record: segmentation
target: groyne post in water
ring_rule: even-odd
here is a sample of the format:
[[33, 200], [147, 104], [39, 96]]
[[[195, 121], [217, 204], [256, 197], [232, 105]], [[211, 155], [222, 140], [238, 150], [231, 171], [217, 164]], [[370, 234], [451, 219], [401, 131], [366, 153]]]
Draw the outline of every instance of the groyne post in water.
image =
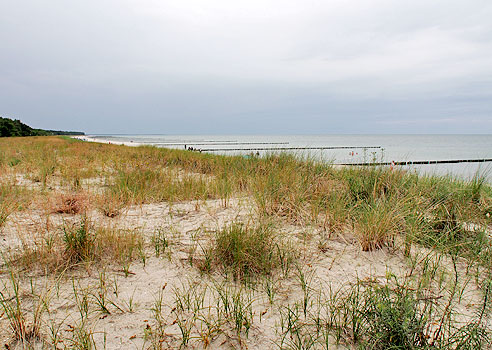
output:
[[492, 162], [492, 158], [482, 158], [480, 159], [463, 159], [441, 160], [435, 160], [413, 161], [403, 161], [381, 162], [376, 162], [354, 163], [342, 163], [336, 165], [359, 166], [377, 166], [394, 165], [398, 166], [399, 165], [405, 165], [440, 164], [467, 163], [465, 162], [472, 163]]

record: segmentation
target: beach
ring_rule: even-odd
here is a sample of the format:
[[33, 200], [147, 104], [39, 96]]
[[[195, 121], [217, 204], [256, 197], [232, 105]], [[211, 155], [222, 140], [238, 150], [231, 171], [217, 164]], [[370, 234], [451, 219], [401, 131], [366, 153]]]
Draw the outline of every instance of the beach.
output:
[[231, 349], [327, 349], [386, 348], [390, 342], [453, 349], [465, 341], [474, 348], [490, 348], [491, 316], [490, 307], [492, 255], [491, 232], [492, 190], [485, 180], [466, 181], [441, 177], [427, 177], [397, 169], [379, 168], [336, 167], [286, 154], [263, 155], [251, 157], [219, 155], [147, 146], [137, 140], [106, 140], [82, 136], [71, 139], [62, 137], [13, 138], [0, 140], [0, 247], [3, 259], [0, 277], [0, 340], [7, 348], [148, 349], [188, 348]]
[[97, 142], [148, 145], [164, 148], [182, 149], [186, 146], [212, 154], [233, 155], [247, 155], [257, 152], [261, 155], [278, 152], [286, 152], [316, 159], [325, 162], [335, 164], [355, 164], [377, 162], [409, 162], [490, 159], [486, 162], [468, 163], [427, 164], [423, 165], [401, 166], [400, 169], [426, 175], [444, 175], [469, 180], [478, 174], [486, 177], [492, 183], [491, 163], [492, 153], [492, 136], [487, 134], [471, 135], [409, 135], [405, 134], [365, 135], [354, 134], [340, 135], [335, 134], [291, 135], [245, 135], [225, 134], [223, 135], [91, 135], [85, 137]]

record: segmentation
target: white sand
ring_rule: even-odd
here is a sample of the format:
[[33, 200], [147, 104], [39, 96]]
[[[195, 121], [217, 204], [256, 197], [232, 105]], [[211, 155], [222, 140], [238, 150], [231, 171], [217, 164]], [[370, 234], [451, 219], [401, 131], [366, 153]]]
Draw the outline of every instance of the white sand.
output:
[[[159, 228], [170, 242], [169, 250], [160, 257], [156, 257], [151, 244], [147, 244], [145, 265], [140, 261], [133, 262], [129, 268], [129, 275], [125, 276], [121, 265], [110, 263], [106, 266], [96, 266], [65, 273], [60, 279], [46, 278], [36, 271], [26, 273], [32, 277], [35, 294], [42, 294], [48, 302], [48, 310], [43, 311], [42, 334], [49, 341], [49, 326], [56, 327], [64, 345], [68, 347], [76, 329], [81, 323], [81, 318], [74, 295], [74, 282], [80, 298], [85, 287], [91, 302], [86, 326], [100, 349], [104, 346], [108, 349], [147, 348], [151, 347], [151, 340], [146, 337], [150, 329], [157, 330], [157, 323], [154, 312], [157, 300], [162, 297], [162, 326], [166, 335], [162, 344], [163, 348], [178, 348], [182, 338], [177, 321], [175, 300], [176, 290], [190, 291], [193, 285], [198, 291], [208, 286], [203, 306], [215, 306], [218, 298], [212, 287], [225, 279], [221, 274], [201, 275], [195, 264], [201, 259], [201, 248], [211, 243], [214, 231], [233, 221], [254, 222], [255, 217], [249, 198], [231, 200], [227, 207], [223, 207], [222, 201], [188, 202], [171, 205], [164, 203], [149, 204], [130, 208], [121, 215], [113, 219], [105, 217], [93, 209], [88, 214], [90, 219], [95, 225], [137, 230], [148, 243]], [[364, 253], [349, 237], [325, 240], [323, 252], [318, 249], [318, 243], [327, 233], [313, 228], [284, 225], [275, 230], [294, 242], [300, 254], [299, 263], [311, 282], [313, 301], [319, 291], [327, 293], [330, 286], [336, 288], [358, 279], [365, 280], [373, 279], [384, 281], [389, 270], [400, 276], [409, 270], [401, 253], [384, 250]], [[243, 292], [252, 298], [253, 323], [248, 336], [242, 335], [243, 348], [252, 349], [275, 349], [281, 338], [280, 329], [280, 313], [284, 307], [303, 300], [303, 292], [293, 267], [290, 275], [284, 278], [280, 273], [273, 277], [276, 293], [274, 304], [270, 305], [261, 281], [255, 290], [246, 287]], [[63, 223], [80, 220], [80, 215], [52, 214], [35, 209], [12, 215], [0, 232], [1, 250], [27, 244], [35, 239], [41, 243], [48, 233], [60, 234]], [[209, 349], [239, 347], [237, 337], [230, 324], [222, 324], [223, 332], [212, 338]], [[100, 283], [99, 273], [105, 271], [106, 287], [105, 296], [110, 314], [105, 314], [94, 304]], [[196, 320], [191, 320], [192, 338], [188, 345], [192, 348], [202, 348], [207, 341], [197, 336], [205, 323]], [[480, 296], [475, 287], [470, 285], [460, 310], [471, 314], [474, 301]], [[34, 299], [31, 294], [31, 279], [23, 279], [21, 283], [22, 302], [30, 305]], [[3, 344], [11, 341], [7, 318], [2, 317], [0, 324], [0, 338]], [[8, 276], [4, 273], [1, 278], [4, 285], [9, 286]], [[190, 265], [190, 255], [195, 263]], [[229, 282], [230, 288], [234, 288], [234, 283]]]

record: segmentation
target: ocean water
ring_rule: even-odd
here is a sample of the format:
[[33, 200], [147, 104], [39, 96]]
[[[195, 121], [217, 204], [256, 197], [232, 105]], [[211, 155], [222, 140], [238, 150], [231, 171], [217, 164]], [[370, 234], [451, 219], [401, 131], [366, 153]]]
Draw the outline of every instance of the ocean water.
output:
[[[92, 135], [95, 139], [117, 142], [132, 142], [170, 148], [184, 149], [185, 146], [205, 150], [217, 154], [241, 154], [279, 152], [272, 148], [283, 148], [296, 147], [305, 148], [328, 147], [349, 147], [345, 149], [314, 150], [284, 150], [288, 152], [294, 152], [298, 154], [315, 157], [328, 162], [339, 163], [356, 163], [376, 161], [388, 162], [393, 161], [418, 161], [492, 158], [492, 135]], [[478, 173], [486, 177], [492, 183], [492, 162], [478, 163], [438, 164], [403, 166], [402, 168], [420, 173], [455, 176], [465, 179], [470, 179]]]

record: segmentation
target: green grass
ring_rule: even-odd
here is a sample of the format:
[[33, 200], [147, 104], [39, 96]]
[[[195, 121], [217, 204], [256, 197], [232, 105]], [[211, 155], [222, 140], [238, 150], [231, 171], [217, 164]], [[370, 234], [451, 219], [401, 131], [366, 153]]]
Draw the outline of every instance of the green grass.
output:
[[29, 245], [24, 246], [21, 250], [8, 251], [5, 256], [11, 266], [15, 266], [16, 269], [44, 274], [52, 273], [61, 274], [82, 264], [94, 266], [100, 263], [108, 263], [115, 264], [128, 273], [130, 264], [137, 259], [144, 260], [144, 239], [137, 230], [125, 230], [102, 226], [96, 226], [87, 217], [73, 224], [67, 223], [56, 232], [46, 233]]
[[377, 199], [372, 203], [363, 202], [358, 209], [355, 225], [355, 233], [361, 246], [363, 251], [375, 250], [387, 246], [392, 246], [396, 237], [401, 230], [403, 219], [403, 215], [398, 203], [390, 201], [383, 197]]
[[128, 170], [119, 170], [115, 180], [110, 186], [108, 196], [120, 198], [129, 203], [133, 203], [140, 204], [144, 203], [166, 201], [170, 202], [196, 199], [200, 199], [204, 200], [217, 197], [216, 192], [216, 187], [213, 182], [197, 176], [189, 175], [180, 175], [171, 170], [137, 169]]
[[[162, 264], [172, 264], [170, 248], [178, 250], [183, 246], [159, 229], [145, 242], [139, 231], [118, 229], [83, 219], [95, 208], [108, 217], [116, 217], [133, 205], [163, 202], [170, 204], [183, 201], [202, 206], [202, 200], [217, 199], [226, 210], [234, 197], [253, 203], [253, 219], [247, 224], [236, 221], [225, 222], [208, 243], [197, 243], [203, 228], [195, 232], [190, 262], [197, 261], [199, 269], [211, 273], [200, 276], [205, 282], [197, 286], [191, 284], [175, 290], [173, 305], [163, 305], [162, 297], [153, 305], [155, 321], [145, 332], [155, 347], [211, 346], [223, 335], [232, 347], [245, 347], [252, 331], [261, 326], [262, 310], [255, 309], [257, 283], [243, 283], [262, 281], [264, 306], [278, 315], [278, 347], [284, 349], [328, 348], [333, 342], [364, 349], [469, 349], [487, 348], [490, 337], [484, 321], [490, 314], [490, 271], [492, 267], [492, 247], [490, 235], [492, 208], [492, 187], [480, 175], [468, 182], [448, 177], [427, 177], [381, 167], [335, 167], [312, 158], [286, 154], [270, 154], [263, 157], [230, 157], [150, 147], [127, 147], [80, 142], [64, 138], [47, 137], [0, 140], [0, 226], [2, 230], [12, 228], [5, 223], [26, 207], [48, 213], [32, 230], [32, 243], [4, 253], [9, 267], [28, 276], [76, 270], [81, 265], [100, 274], [99, 282], [91, 291], [88, 287], [73, 289], [81, 320], [74, 324], [73, 337], [65, 343], [78, 349], [96, 346], [88, 319], [91, 312], [105, 315], [123, 312], [123, 308], [113, 300], [99, 266], [108, 264], [129, 277], [131, 264], [140, 258], [145, 268], [147, 256], [169, 256]], [[347, 233], [352, 233], [363, 251], [386, 249], [390, 254], [402, 251], [413, 275], [396, 278], [388, 273], [388, 279], [357, 281], [331, 293], [319, 289], [308, 267], [310, 254], [329, 254], [332, 236], [343, 237]], [[15, 280], [2, 289], [2, 310], [16, 339], [28, 338], [37, 332], [34, 316], [28, 313]], [[483, 302], [475, 307], [476, 315], [460, 324], [455, 306], [464, 299], [463, 288], [471, 280], [483, 294]], [[84, 209], [74, 210], [76, 201], [63, 202], [68, 210], [47, 210], [50, 204], [61, 192], [84, 196]], [[279, 229], [287, 224], [297, 233], [307, 227], [315, 233], [302, 236], [302, 249], [294, 249], [289, 237]], [[173, 321], [179, 333], [173, 341], [167, 335], [168, 327]], [[285, 293], [293, 283], [298, 300], [286, 299]], [[440, 258], [431, 264], [429, 258], [416, 257], [422, 250]], [[65, 222], [62, 227], [52, 226], [51, 215]], [[447, 276], [443, 269], [451, 266], [457, 276]], [[290, 279], [292, 267], [296, 267], [298, 283]], [[323, 238], [314, 253], [312, 238]], [[22, 178], [26, 186], [16, 184], [16, 177]], [[212, 284], [206, 282], [217, 277], [216, 271], [223, 273]], [[203, 257], [195, 251], [198, 246], [203, 247]]]
[[92, 230], [90, 230], [89, 223], [86, 219], [77, 226], [71, 227], [64, 226], [63, 231], [63, 238], [66, 256], [70, 262], [75, 263], [86, 261], [93, 259], [95, 252], [95, 246], [96, 237]]
[[[464, 324], [457, 323], [454, 312], [448, 306], [458, 298], [457, 294], [452, 294], [449, 300], [441, 301], [441, 297], [432, 294], [425, 290], [416, 290], [405, 282], [395, 279], [393, 283], [382, 285], [375, 283], [364, 284], [359, 282], [337, 301], [334, 311], [338, 313], [330, 327], [349, 338], [364, 349], [453, 349], [462, 348], [467, 338], [466, 348], [475, 349], [480, 349], [490, 344], [490, 335], [485, 327], [483, 315], [479, 315], [474, 319]], [[488, 301], [484, 300], [484, 308]]]
[[246, 280], [259, 275], [270, 275], [277, 269], [287, 271], [295, 258], [295, 252], [282, 238], [280, 234], [276, 234], [272, 226], [265, 224], [253, 227], [239, 223], [234, 223], [216, 232], [214, 244], [206, 250], [205, 254], [206, 258], [202, 269], [209, 270], [216, 266], [218, 266], [227, 273], [232, 275], [236, 280]]
[[[206, 348], [221, 335], [225, 335], [227, 343], [233, 348], [243, 348], [247, 346], [245, 342], [255, 321], [255, 316], [253, 310], [253, 304], [255, 300], [251, 292], [240, 285], [232, 285], [226, 282], [200, 283], [185, 283], [179, 288], [174, 289], [174, 304], [171, 311], [180, 329], [180, 346], [184, 347], [198, 343]], [[157, 322], [156, 329], [159, 329], [159, 321], [162, 317], [162, 301], [158, 299], [153, 311], [157, 311]]]
[[25, 189], [15, 184], [15, 182], [5, 181], [4, 183], [0, 183], [0, 228], [4, 225], [10, 215], [16, 211], [22, 210], [26, 208], [30, 203], [32, 194], [31, 191]]
[[[9, 268], [9, 276], [7, 284], [4, 284], [2, 290], [0, 290], [0, 310], [3, 310], [2, 314], [7, 320], [13, 336], [10, 343], [18, 344], [23, 348], [32, 348], [36, 342], [41, 341], [41, 318], [44, 311], [44, 305], [41, 297], [33, 295], [32, 315], [29, 315], [28, 308], [24, 299], [23, 292], [20, 286], [18, 276]], [[8, 343], [4, 344], [8, 349]]]
[[[114, 217], [127, 205], [167, 201], [171, 203], [194, 200], [221, 199], [226, 207], [230, 198], [237, 196], [248, 196], [254, 200], [257, 213], [263, 217], [299, 225], [314, 225], [333, 233], [357, 229], [357, 236], [363, 249], [376, 249], [391, 244], [395, 238], [403, 237], [409, 248], [414, 244], [424, 244], [446, 252], [452, 245], [461, 246], [463, 236], [470, 241], [475, 234], [480, 242], [481, 252], [476, 248], [459, 249], [459, 254], [469, 259], [479, 259], [481, 264], [487, 263], [490, 254], [483, 252], [489, 239], [479, 232], [492, 223], [492, 189], [482, 176], [477, 175], [471, 182], [447, 177], [426, 177], [382, 167], [347, 167], [335, 169], [332, 165], [320, 162], [314, 158], [285, 154], [272, 154], [261, 157], [244, 158], [237, 156], [231, 157], [149, 147], [128, 147], [69, 141], [62, 138], [37, 138], [1, 140], [3, 169], [9, 174], [39, 174], [39, 181], [49, 184], [61, 177], [69, 190], [80, 189], [83, 179], [102, 178], [106, 184], [95, 205], [107, 216]], [[0, 205], [3, 209], [0, 220], [4, 221], [11, 212], [11, 204], [4, 200]], [[13, 157], [22, 161], [14, 167], [10, 167], [4, 163]], [[460, 233], [460, 226], [465, 226], [466, 233]]]
[[312, 287], [312, 281], [300, 280], [302, 289], [311, 291], [313, 301], [306, 304], [306, 296], [294, 303], [279, 306], [280, 318], [278, 331], [279, 337], [277, 344], [280, 349], [328, 349], [335, 345], [341, 345], [349, 348], [381, 350], [386, 349], [408, 350], [413, 349], [485, 349], [491, 346], [491, 333], [487, 325], [487, 313], [490, 308], [490, 281], [484, 291], [484, 296], [475, 317], [463, 321], [453, 307], [460, 299], [463, 293], [462, 276], [447, 276], [450, 286], [437, 283], [442, 276], [432, 273], [432, 267], [428, 265], [429, 261], [424, 266], [424, 272], [410, 276], [398, 277], [388, 272], [387, 281], [360, 280], [333, 290], [325, 288], [318, 290]]

